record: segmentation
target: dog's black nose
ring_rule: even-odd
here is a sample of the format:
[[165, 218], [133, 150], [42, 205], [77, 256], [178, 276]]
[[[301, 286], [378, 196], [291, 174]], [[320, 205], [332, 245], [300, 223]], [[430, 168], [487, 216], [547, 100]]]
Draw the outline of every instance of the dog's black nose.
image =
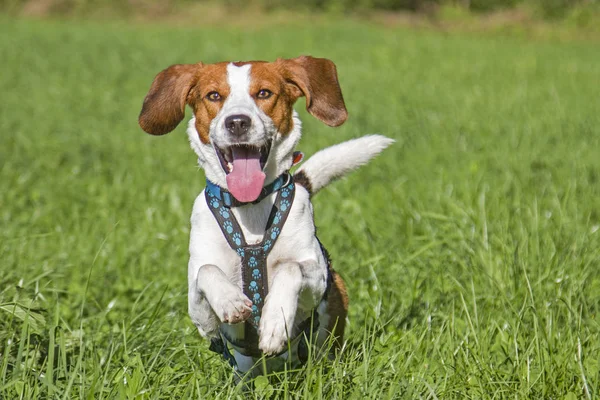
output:
[[225, 127], [232, 135], [240, 136], [247, 133], [251, 126], [251, 120], [249, 116], [241, 114], [234, 115], [228, 116], [225, 120]]

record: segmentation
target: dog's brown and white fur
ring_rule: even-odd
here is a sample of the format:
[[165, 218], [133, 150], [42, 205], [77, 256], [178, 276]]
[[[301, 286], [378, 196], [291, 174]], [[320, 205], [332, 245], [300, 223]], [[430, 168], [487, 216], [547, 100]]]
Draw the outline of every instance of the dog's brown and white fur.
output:
[[[302, 56], [294, 59], [280, 59], [274, 62], [245, 62], [206, 64], [173, 65], [157, 75], [144, 102], [138, 122], [146, 132], [159, 136], [172, 130], [183, 120], [186, 103], [194, 113], [187, 130], [190, 142], [208, 179], [227, 190], [228, 184], [227, 175], [233, 170], [232, 146], [260, 153], [264, 184], [268, 184], [292, 167], [294, 150], [301, 136], [301, 123], [292, 106], [299, 97], [305, 97], [308, 112], [329, 126], [340, 126], [348, 117], [334, 65], [330, 60]], [[259, 348], [267, 355], [278, 354], [288, 348], [288, 334], [294, 338], [299, 323], [307, 318], [314, 308], [318, 308], [320, 321], [318, 336], [320, 344], [332, 333], [338, 344], [342, 341], [348, 304], [348, 299], [342, 278], [333, 271], [333, 282], [324, 301], [328, 273], [326, 261], [316, 236], [310, 196], [338, 177], [367, 162], [394, 141], [383, 136], [371, 135], [339, 144], [316, 153], [298, 169], [296, 195], [287, 221], [267, 261], [269, 293], [264, 304], [259, 329]], [[219, 334], [219, 328], [236, 341], [244, 338], [243, 322], [250, 316], [252, 302], [243, 294], [240, 257], [229, 247], [201, 192], [196, 199], [191, 217], [190, 254], [188, 269], [188, 293], [189, 315], [203, 337], [210, 338]], [[276, 193], [258, 203], [231, 208], [249, 244], [261, 242]], [[225, 124], [227, 117], [243, 115], [250, 121], [242, 131], [229, 129]], [[257, 360], [233, 352], [240, 372], [249, 371]], [[292, 347], [292, 354], [283, 353], [282, 358], [295, 357], [296, 348]]]

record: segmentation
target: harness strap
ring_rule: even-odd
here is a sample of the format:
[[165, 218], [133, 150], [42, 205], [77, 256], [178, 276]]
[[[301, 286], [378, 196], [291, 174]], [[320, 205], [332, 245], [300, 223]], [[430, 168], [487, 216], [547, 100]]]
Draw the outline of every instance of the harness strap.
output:
[[230, 247], [237, 252], [241, 259], [243, 287], [244, 294], [253, 301], [252, 315], [244, 324], [244, 348], [248, 353], [248, 355], [261, 356], [262, 352], [258, 348], [258, 328], [265, 299], [268, 293], [267, 264], [267, 257], [278, 238], [291, 208], [295, 194], [295, 186], [292, 176], [286, 173], [276, 180], [285, 183], [278, 187], [278, 192], [265, 228], [265, 234], [261, 242], [252, 245], [248, 245], [239, 224], [225, 200], [230, 193], [207, 181], [207, 187], [205, 191], [206, 201], [222, 232]]
[[237, 369], [237, 364], [234, 356], [230, 352], [224, 339], [221, 334], [220, 336], [213, 338], [210, 345], [209, 350], [210, 350], [218, 354], [222, 355], [225, 360], [235, 369]]

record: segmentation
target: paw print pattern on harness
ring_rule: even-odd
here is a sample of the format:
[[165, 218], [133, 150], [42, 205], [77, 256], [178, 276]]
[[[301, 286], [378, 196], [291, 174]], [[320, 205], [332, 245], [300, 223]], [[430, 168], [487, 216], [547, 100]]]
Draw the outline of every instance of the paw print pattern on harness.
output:
[[243, 258], [245, 256], [245, 252], [243, 248], [240, 248], [236, 249], [237, 254], [241, 257]]
[[220, 207], [219, 212], [220, 215], [224, 218], [228, 219], [230, 215], [228, 210], [224, 207]]
[[251, 281], [248, 287], [251, 292], [257, 292], [258, 290], [258, 286], [256, 282], [257, 281]]
[[253, 298], [253, 303], [257, 304], [257, 305], [261, 303], [262, 301], [262, 299], [259, 293], [254, 293]]
[[282, 219], [282, 215], [280, 211], [277, 211], [274, 217], [273, 221], [273, 225], [276, 225], [280, 223]]
[[234, 233], [232, 238], [236, 245], [239, 246], [241, 245], [241, 237], [240, 233], [236, 232], [237, 233]]
[[265, 241], [263, 247], [263, 251], [266, 252], [269, 250], [272, 244], [272, 241], [269, 239]]
[[229, 235], [230, 234], [233, 232], [233, 225], [231, 221], [226, 221], [223, 223], [223, 227]]
[[262, 275], [261, 274], [259, 269], [253, 269], [252, 274], [252, 278], [255, 279], [260, 279]]
[[257, 261], [256, 257], [252, 256], [249, 258], [248, 265], [253, 268], [257, 266], [258, 265], [258, 261]]
[[274, 240], [276, 239], [280, 232], [280, 229], [278, 227], [274, 227], [272, 230], [271, 235], [271, 239]]
[[280, 205], [280, 209], [285, 212], [290, 205], [290, 202], [287, 200], [282, 200]]

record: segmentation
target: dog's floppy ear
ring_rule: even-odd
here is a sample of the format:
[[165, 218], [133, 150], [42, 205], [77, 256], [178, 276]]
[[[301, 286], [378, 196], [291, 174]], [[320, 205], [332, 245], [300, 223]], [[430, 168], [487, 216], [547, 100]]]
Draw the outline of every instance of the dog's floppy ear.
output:
[[197, 64], [181, 64], [173, 65], [162, 71], [156, 76], [144, 100], [141, 112], [138, 119], [140, 127], [146, 132], [155, 135], [162, 135], [171, 132], [181, 121], [184, 117], [188, 94], [196, 82], [196, 76], [203, 64], [199, 63]]
[[292, 92], [296, 98], [306, 96], [306, 109], [312, 115], [330, 126], [339, 126], [345, 122], [348, 115], [343, 98], [337, 75], [336, 66], [332, 61], [322, 58], [315, 58], [308, 56], [303, 56], [291, 59], [281, 59], [277, 60], [281, 67], [281, 71], [288, 84], [292, 87]]

